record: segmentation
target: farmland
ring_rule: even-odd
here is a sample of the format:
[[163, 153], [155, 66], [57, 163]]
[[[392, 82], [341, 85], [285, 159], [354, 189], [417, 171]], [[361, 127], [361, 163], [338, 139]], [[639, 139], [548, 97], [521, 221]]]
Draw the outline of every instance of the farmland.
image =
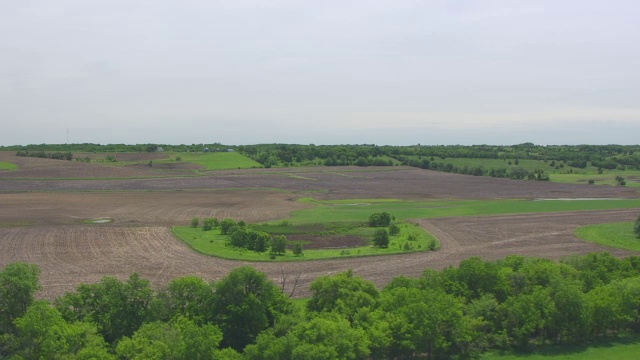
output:
[[[252, 264], [278, 283], [286, 276], [300, 276], [296, 297], [308, 296], [308, 285], [317, 277], [350, 269], [381, 287], [398, 275], [417, 276], [426, 268], [443, 269], [473, 255], [495, 260], [512, 253], [558, 259], [572, 254], [606, 250], [619, 257], [639, 253], [632, 251], [612, 248], [581, 240], [574, 235], [575, 228], [592, 224], [634, 221], [640, 210], [640, 195], [634, 188], [515, 180], [444, 173], [402, 166], [384, 167], [307, 167], [231, 169], [206, 172], [207, 164], [193, 164], [183, 153], [179, 162], [173, 154], [117, 154], [119, 164], [14, 157], [14, 153], [0, 153], [0, 161], [15, 163], [18, 169], [0, 173], [0, 266], [15, 261], [34, 262], [42, 268], [43, 297], [51, 298], [73, 289], [79, 283], [96, 281], [107, 274], [125, 278], [135, 271], [159, 286], [176, 277], [191, 274], [210, 280], [221, 278], [232, 269], [247, 263], [207, 256], [194, 251], [171, 233], [172, 226], [187, 226], [193, 217], [233, 218], [251, 223], [277, 222], [284, 219], [297, 223], [366, 218], [370, 213], [383, 210], [418, 224], [441, 242], [441, 250], [383, 256], [280, 263], [262, 262]], [[93, 224], [86, 221], [103, 218], [114, 219], [111, 223]], [[611, 200], [554, 200], [552, 199], [586, 199]]]

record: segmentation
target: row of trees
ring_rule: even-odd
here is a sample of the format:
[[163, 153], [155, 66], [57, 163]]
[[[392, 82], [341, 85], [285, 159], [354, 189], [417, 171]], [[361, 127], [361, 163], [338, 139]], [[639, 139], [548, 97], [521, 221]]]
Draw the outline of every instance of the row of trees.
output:
[[71, 161], [73, 158], [73, 154], [70, 152], [46, 152], [41, 150], [39, 151], [17, 151], [15, 156], [26, 157], [31, 157], [44, 158], [60, 160], [66, 160]]
[[57, 358], [80, 359], [188, 358], [211, 359], [323, 359], [472, 358], [488, 350], [528, 350], [548, 344], [576, 344], [625, 333], [640, 333], [640, 256], [621, 260], [603, 252], [585, 255], [569, 257], [558, 263], [550, 260], [512, 256], [494, 262], [471, 258], [441, 271], [427, 270], [418, 278], [397, 277], [382, 290], [350, 271], [319, 278], [310, 285], [311, 297], [303, 310], [295, 306], [282, 290], [261, 273], [250, 267], [239, 267], [217, 282], [208, 283], [197, 277], [189, 276], [173, 280], [164, 288], [154, 291], [146, 280], [134, 274], [126, 282], [108, 276], [96, 284], [84, 284], [51, 303], [33, 298], [38, 288], [38, 267], [23, 263], [9, 264], [0, 274], [0, 359], [16, 356], [26, 359]]
[[[321, 145], [266, 144], [239, 146], [238, 150], [266, 166], [281, 164], [346, 165], [357, 165], [360, 158], [360, 165], [365, 166], [376, 159], [382, 167], [387, 158], [405, 162], [410, 158], [416, 159], [426, 158], [432, 161], [436, 158], [444, 159], [449, 158], [472, 158], [554, 160], [566, 162], [572, 166], [582, 168], [590, 161], [593, 166], [611, 169], [621, 166], [625, 167], [640, 168], [640, 146], [634, 145], [581, 145], [577, 146], [563, 145], [540, 146], [530, 143], [508, 146], [476, 145], [471, 146], [449, 145], [380, 146], [372, 145]], [[424, 164], [420, 165], [414, 163], [413, 166], [426, 168]]]

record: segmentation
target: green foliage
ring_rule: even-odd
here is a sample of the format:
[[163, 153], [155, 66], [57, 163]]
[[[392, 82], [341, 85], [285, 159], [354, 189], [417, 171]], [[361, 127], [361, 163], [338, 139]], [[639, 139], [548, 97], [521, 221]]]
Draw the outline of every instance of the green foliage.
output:
[[364, 330], [350, 325], [348, 321], [333, 314], [326, 313], [319, 316], [315, 316], [308, 321], [301, 321], [282, 334], [271, 331], [263, 332], [258, 338], [255, 345], [249, 345], [245, 351], [245, 357], [250, 360], [293, 359], [325, 360], [342, 359], [369, 359], [371, 341]]
[[220, 222], [220, 226], [221, 234], [225, 235], [229, 235], [230, 234], [230, 230], [237, 225], [235, 220], [228, 218], [226, 219], [225, 219]]
[[56, 307], [63, 315], [67, 321], [90, 321], [95, 324], [99, 333], [104, 337], [107, 342], [113, 342], [124, 336], [131, 336], [148, 317], [149, 307], [152, 297], [152, 291], [149, 286], [149, 281], [141, 278], [138, 274], [134, 272], [125, 283], [113, 277], [104, 277], [99, 283], [91, 284], [83, 284], [78, 287], [75, 293], [68, 293], [56, 300]]
[[215, 291], [213, 311], [215, 323], [219, 325], [224, 335], [222, 345], [231, 347], [237, 350], [241, 350], [248, 344], [253, 342], [260, 332], [273, 325], [277, 318], [292, 311], [293, 305], [273, 283], [268, 280], [265, 274], [257, 271], [251, 267], [245, 266], [233, 270], [224, 278], [215, 284]]
[[385, 212], [380, 212], [382, 213], [377, 213], [371, 214], [369, 218], [368, 225], [371, 227], [386, 227], [390, 225], [391, 221], [391, 216], [389, 213]]
[[192, 217], [191, 223], [191, 227], [193, 228], [197, 228], [199, 225], [199, 219], [198, 217], [194, 217], [193, 219]]
[[40, 289], [39, 282], [40, 269], [37, 265], [19, 262], [8, 264], [0, 273], [0, 334], [13, 332], [14, 328], [14, 320], [24, 314], [29, 306], [34, 300], [35, 293]]
[[198, 325], [184, 317], [177, 317], [168, 323], [162, 322], [145, 323], [132, 337], [125, 337], [118, 344], [116, 351], [119, 358], [130, 359], [204, 359], [219, 359], [219, 345], [222, 339], [222, 333], [218, 327], [210, 324]]
[[293, 247], [292, 253], [296, 256], [302, 256], [303, 254], [303, 246], [300, 244], [295, 244], [294, 249]]
[[102, 338], [96, 334], [95, 329], [92, 325], [85, 323], [68, 324], [57, 310], [44, 301], [40, 300], [30, 305], [24, 316], [16, 319], [17, 333], [16, 337], [18, 346], [16, 353], [26, 359], [54, 359], [59, 358], [90, 359], [115, 359], [112, 355], [108, 353], [106, 344]]
[[311, 298], [307, 304], [307, 311], [319, 313], [321, 312], [336, 313], [348, 320], [353, 322], [358, 311], [364, 308], [372, 308], [376, 306], [379, 295], [378, 291], [372, 283], [358, 276], [354, 276], [352, 269], [334, 276], [319, 277], [311, 284], [310, 289], [312, 294]]
[[172, 280], [163, 291], [159, 292], [152, 306], [153, 312], [153, 317], [160, 320], [167, 321], [177, 316], [184, 317], [197, 323], [201, 323], [210, 317], [211, 308], [214, 294], [214, 290], [212, 286], [200, 278], [192, 275]]
[[400, 232], [400, 228], [399, 226], [395, 224], [391, 224], [388, 229], [389, 235], [394, 236], [399, 234]]
[[389, 235], [386, 229], [379, 229], [375, 231], [373, 238], [373, 245], [381, 248], [387, 248], [389, 245]]
[[270, 246], [272, 255], [273, 254], [285, 254], [286, 250], [287, 241], [286, 236], [282, 235], [276, 235], [271, 238], [271, 242]]
[[[250, 267], [237, 268], [213, 285], [193, 276], [175, 279], [157, 293], [150, 290], [146, 281], [133, 274], [127, 282], [107, 277], [97, 284], [84, 284], [57, 300], [55, 309], [44, 301], [31, 301], [19, 317], [12, 313], [14, 327], [0, 333], [0, 358], [47, 359], [127, 359], [152, 358], [175, 359], [241, 359], [240, 350], [246, 359], [303, 359], [476, 358], [487, 350], [503, 351], [545, 349], [550, 344], [579, 347], [579, 354], [589, 344], [608, 337], [624, 338], [640, 331], [640, 257], [618, 258], [606, 253], [596, 253], [583, 256], [571, 256], [560, 262], [513, 255], [497, 261], [470, 258], [441, 271], [427, 269], [420, 278], [395, 277], [381, 292], [371, 282], [356, 276], [350, 271], [317, 279], [310, 286], [312, 297], [306, 301], [304, 313], [300, 304], [297, 308], [266, 275]], [[31, 277], [28, 268], [13, 265], [7, 267], [19, 279]]]
[[634, 223], [633, 231], [637, 238], [640, 238], [640, 214]]

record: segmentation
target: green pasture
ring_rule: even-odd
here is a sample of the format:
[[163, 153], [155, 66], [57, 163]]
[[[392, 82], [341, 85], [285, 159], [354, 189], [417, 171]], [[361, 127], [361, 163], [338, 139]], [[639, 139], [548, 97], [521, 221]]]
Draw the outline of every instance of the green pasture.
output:
[[447, 164], [451, 164], [458, 167], [464, 167], [465, 165], [469, 167], [477, 167], [481, 166], [487, 170], [492, 169], [505, 168], [510, 169], [516, 167], [521, 167], [526, 169], [529, 171], [533, 171], [536, 169], [543, 169], [545, 172], [550, 173], [554, 170], [554, 167], [549, 166], [549, 162], [545, 162], [541, 160], [530, 160], [526, 159], [518, 160], [517, 166], [514, 159], [508, 159], [504, 160], [500, 159], [470, 158], [448, 158], [442, 159], [436, 156], [432, 162], [435, 162]]
[[[603, 210], [633, 208], [640, 208], [640, 199], [580, 200], [454, 200], [408, 201], [392, 199], [358, 199], [327, 201], [321, 201], [307, 198], [300, 201], [316, 205], [312, 208], [293, 212], [289, 219], [268, 223], [250, 225], [255, 230], [265, 231], [274, 234], [285, 234], [300, 233], [300, 228], [307, 226], [311, 231], [330, 232], [341, 227], [348, 228], [354, 223], [365, 223], [371, 214], [381, 212], [388, 212], [402, 222], [401, 233], [390, 238], [389, 248], [382, 249], [371, 246], [343, 249], [304, 250], [304, 256], [296, 257], [290, 252], [283, 256], [278, 256], [276, 261], [290, 261], [391, 254], [407, 252], [403, 248], [409, 233], [415, 233], [418, 238], [412, 245], [412, 251], [424, 251], [433, 237], [421, 228], [406, 221], [410, 219], [484, 215], [553, 212], [591, 210]], [[219, 230], [205, 231], [184, 226], [173, 227], [174, 234], [200, 253], [225, 258], [252, 261], [272, 261], [267, 253], [257, 253], [252, 251], [225, 246], [227, 236], [219, 234]], [[357, 227], [350, 230], [338, 230], [342, 234], [369, 236], [374, 232], [371, 228]]]
[[603, 210], [633, 208], [640, 208], [640, 199], [583, 200], [457, 200], [408, 201], [389, 199], [358, 199], [327, 201], [321, 201], [307, 198], [300, 201], [316, 205], [314, 208], [296, 211], [291, 214], [290, 221], [295, 224], [306, 223], [352, 221], [366, 221], [372, 213], [386, 211], [400, 219], [408, 219], [487, 215], [549, 212], [591, 210]]
[[17, 165], [13, 163], [8, 162], [4, 162], [0, 161], [0, 170], [15, 170], [17, 169]]
[[[304, 249], [302, 256], [294, 256], [289, 248], [284, 255], [277, 255], [273, 260], [268, 252], [260, 253], [250, 250], [226, 246], [228, 235], [221, 235], [219, 229], [204, 231], [200, 228], [195, 228], [184, 226], [177, 226], [172, 228], [173, 233], [195, 250], [203, 254], [228, 259], [248, 261], [289, 261], [318, 260], [336, 258], [347, 258], [351, 257], [385, 255], [428, 250], [430, 242], [435, 241], [437, 247], [437, 241], [433, 236], [417, 225], [406, 223], [400, 223], [400, 234], [390, 237], [389, 248], [378, 248], [371, 245], [349, 248], [327, 249], [310, 250]], [[365, 237], [372, 236], [376, 228], [357, 227], [352, 230], [340, 233], [347, 235], [359, 235]], [[285, 233], [277, 226], [273, 226], [269, 233]], [[272, 226], [263, 224], [257, 228], [262, 231]], [[410, 234], [415, 236], [414, 240], [407, 239]], [[405, 243], [409, 243], [410, 250], [405, 249]]]
[[634, 335], [626, 337], [616, 338], [587, 345], [574, 345], [568, 346], [558, 345], [546, 346], [539, 350], [532, 353], [514, 354], [502, 354], [488, 353], [484, 354], [479, 358], [482, 360], [567, 360], [600, 359], [631, 360], [638, 359], [640, 354], [640, 337]]
[[207, 170], [214, 170], [237, 169], [262, 167], [261, 164], [237, 152], [212, 152], [210, 153], [174, 153], [172, 159], [180, 158], [180, 161], [194, 163], [203, 166]]
[[634, 222], [617, 222], [619, 223], [595, 224], [578, 228], [575, 233], [579, 238], [602, 245], [636, 251], [640, 251], [640, 239], [636, 237], [633, 231]]

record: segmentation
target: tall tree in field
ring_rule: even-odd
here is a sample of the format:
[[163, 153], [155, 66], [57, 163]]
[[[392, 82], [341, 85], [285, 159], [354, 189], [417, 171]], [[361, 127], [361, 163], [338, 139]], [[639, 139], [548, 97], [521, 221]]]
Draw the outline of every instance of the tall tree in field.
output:
[[39, 278], [40, 270], [36, 265], [18, 262], [9, 264], [0, 272], [0, 333], [8, 333], [14, 331], [14, 320], [26, 313], [28, 307], [34, 300], [34, 296], [39, 287]]
[[634, 233], [638, 239], [639, 237], [640, 239], [640, 215], [639, 215], [634, 224]]

